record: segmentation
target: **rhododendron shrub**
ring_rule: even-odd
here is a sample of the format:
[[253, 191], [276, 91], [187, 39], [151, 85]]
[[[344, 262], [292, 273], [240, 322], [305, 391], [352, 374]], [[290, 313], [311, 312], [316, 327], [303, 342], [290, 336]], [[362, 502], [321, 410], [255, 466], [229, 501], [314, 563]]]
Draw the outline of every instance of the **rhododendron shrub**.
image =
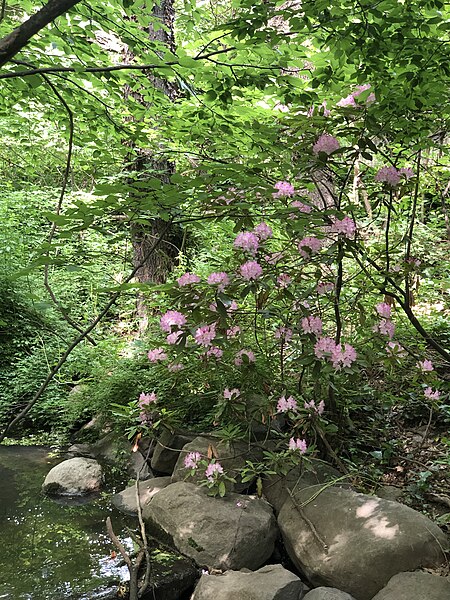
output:
[[[158, 314], [159, 327], [153, 331], [147, 352], [150, 368], [172, 382], [174, 389], [190, 390], [182, 399], [203, 426], [219, 433], [232, 426], [234, 434], [251, 440], [256, 431], [278, 431], [280, 452], [290, 462], [314, 451], [316, 441], [332, 438], [353, 406], [366, 402], [362, 389], [370, 386], [368, 373], [375, 364], [387, 378], [398, 369], [414, 373], [411, 384], [424, 402], [438, 402], [440, 397], [431, 361], [426, 355], [414, 356], [399, 335], [398, 318], [406, 303], [401, 286], [409, 286], [422, 263], [399, 245], [389, 246], [389, 230], [380, 235], [379, 248], [370, 246], [371, 223], [368, 212], [354, 202], [349, 182], [355, 160], [360, 158], [355, 145], [375, 151], [372, 140], [351, 139], [344, 129], [334, 135], [310, 130], [293, 177], [287, 173], [268, 174], [269, 181], [250, 181], [239, 190], [236, 186], [215, 192], [212, 185], [203, 193], [204, 213], [212, 216], [226, 207], [229, 234], [222, 249], [212, 248], [206, 261], [198, 261], [189, 271], [176, 273], [173, 286], [166, 285], [158, 298], [167, 307]], [[414, 191], [415, 171], [409, 165], [386, 165], [381, 161], [374, 167], [365, 165], [364, 184], [374, 202], [390, 212], [393, 202]], [[341, 113], [356, 120], [377, 101], [369, 85], [360, 86], [335, 106], [338, 126]], [[211, 466], [205, 479], [211, 482], [221, 474], [218, 467]]]

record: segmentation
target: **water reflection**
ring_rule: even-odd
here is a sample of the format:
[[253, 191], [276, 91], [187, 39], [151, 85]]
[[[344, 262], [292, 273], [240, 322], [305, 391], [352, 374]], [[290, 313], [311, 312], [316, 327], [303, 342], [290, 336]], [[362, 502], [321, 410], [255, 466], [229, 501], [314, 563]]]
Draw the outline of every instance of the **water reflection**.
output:
[[[0, 600], [42, 600], [72, 598], [91, 598], [89, 591], [102, 586], [112, 585], [127, 576], [127, 568], [119, 565], [119, 558], [111, 558], [112, 544], [105, 531], [105, 519], [110, 513], [116, 533], [120, 532], [127, 518], [110, 508], [108, 498], [103, 496], [88, 504], [66, 505], [56, 503], [41, 494], [41, 486], [47, 472], [58, 460], [49, 458], [47, 449], [32, 447], [0, 447]], [[126, 539], [124, 544], [132, 549], [132, 540]]]

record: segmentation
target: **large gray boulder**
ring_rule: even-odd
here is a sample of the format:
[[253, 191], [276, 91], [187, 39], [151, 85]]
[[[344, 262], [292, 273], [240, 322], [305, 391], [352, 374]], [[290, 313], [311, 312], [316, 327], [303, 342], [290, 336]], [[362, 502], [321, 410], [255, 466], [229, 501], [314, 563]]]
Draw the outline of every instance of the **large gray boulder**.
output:
[[425, 566], [433, 566], [442, 563], [444, 559], [443, 549], [446, 545], [446, 538], [439, 528], [425, 516], [410, 508], [397, 503], [335, 487], [325, 488], [319, 485], [303, 489], [296, 489], [284, 503], [279, 513], [278, 520], [287, 551], [295, 564], [315, 586], [330, 586], [348, 592], [358, 600], [370, 600], [395, 574]]
[[221, 575], [202, 575], [200, 580], [190, 600], [301, 600], [304, 596], [306, 588], [298, 577], [278, 564], [265, 566], [254, 572], [249, 573], [236, 571], [228, 571]]
[[96, 460], [92, 459], [79, 457], [66, 460], [53, 467], [46, 476], [42, 489], [44, 493], [51, 495], [72, 496], [84, 495], [100, 491], [103, 480], [102, 468]]
[[180, 552], [194, 560], [198, 565], [222, 570], [248, 568], [257, 570], [272, 554], [277, 533], [276, 523], [271, 507], [262, 499], [230, 493], [224, 498], [214, 498], [208, 495], [206, 489], [189, 483], [176, 482], [161, 490], [144, 506], [143, 516], [151, 533], [155, 534], [164, 541], [170, 540]]
[[446, 578], [437, 576], [422, 572], [405, 572], [396, 575], [390, 579], [388, 585], [379, 592], [372, 600], [450, 600], [450, 581]]
[[352, 596], [345, 592], [339, 590], [335, 588], [327, 587], [318, 587], [308, 592], [304, 598], [304, 600], [355, 600]]
[[244, 483], [240, 482], [239, 471], [245, 466], [246, 460], [251, 460], [255, 461], [261, 458], [261, 452], [250, 446], [244, 442], [231, 442], [199, 436], [184, 446], [175, 466], [172, 476], [172, 481], [187, 481], [191, 483], [196, 483], [201, 480], [205, 480], [204, 470], [200, 469], [191, 477], [188, 470], [184, 467], [184, 459], [189, 452], [199, 452], [205, 459], [212, 454], [220, 463], [229, 477], [236, 479], [236, 483], [226, 482], [226, 487], [227, 491], [233, 491], [242, 492], [251, 485], [251, 481]]
[[[114, 506], [126, 514], [133, 515], [137, 515], [137, 504], [136, 487], [135, 484], [115, 494], [111, 497], [111, 501]], [[156, 493], [168, 486], [171, 482], [171, 477], [165, 477], [153, 478], [145, 481], [139, 482], [139, 494], [141, 509], [147, 504]]]
[[291, 491], [308, 487], [319, 484], [332, 483], [344, 487], [351, 487], [346, 479], [333, 467], [324, 461], [317, 459], [309, 459], [308, 461], [291, 469], [286, 475], [274, 475], [263, 480], [263, 492], [265, 497], [274, 509], [276, 514], [278, 514]]

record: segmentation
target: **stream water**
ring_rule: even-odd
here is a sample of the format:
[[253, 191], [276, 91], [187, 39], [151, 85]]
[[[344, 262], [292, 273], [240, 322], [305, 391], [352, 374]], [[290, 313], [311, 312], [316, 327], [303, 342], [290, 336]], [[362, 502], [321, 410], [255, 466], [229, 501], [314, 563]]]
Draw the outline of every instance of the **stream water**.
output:
[[[105, 518], [110, 515], [116, 532], [120, 534], [128, 519], [111, 507], [107, 495], [87, 504], [74, 506], [59, 504], [41, 494], [41, 486], [47, 473], [53, 465], [60, 461], [49, 457], [48, 449], [35, 447], [0, 446], [0, 600], [89, 600], [103, 596], [93, 590], [107, 589], [126, 577], [127, 569], [119, 566], [119, 559], [110, 557], [114, 548], [105, 531]], [[127, 540], [120, 536], [127, 546]]]

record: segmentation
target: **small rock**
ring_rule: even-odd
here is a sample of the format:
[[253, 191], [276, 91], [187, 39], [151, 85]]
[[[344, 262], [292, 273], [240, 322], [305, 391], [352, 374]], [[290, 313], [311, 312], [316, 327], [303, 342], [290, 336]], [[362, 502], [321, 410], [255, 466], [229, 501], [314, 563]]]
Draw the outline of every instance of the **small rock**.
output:
[[202, 576], [190, 600], [300, 600], [304, 597], [305, 587], [297, 576], [283, 568], [280, 564], [265, 566], [254, 572], [228, 571], [221, 575], [210, 575], [206, 574]]
[[341, 591], [336, 588], [326, 587], [318, 587], [311, 591], [306, 594], [303, 600], [355, 600], [352, 596], [345, 592]]
[[42, 489], [43, 492], [50, 495], [56, 495], [73, 496], [94, 493], [100, 490], [103, 480], [102, 468], [96, 460], [78, 457], [63, 461], [51, 469], [45, 479]]
[[437, 576], [422, 572], [404, 572], [396, 575], [390, 579], [386, 587], [381, 590], [372, 600], [450, 600], [450, 582], [446, 578]]
[[189, 483], [176, 482], [157, 493], [143, 508], [143, 516], [152, 534], [170, 540], [180, 552], [194, 560], [198, 565], [218, 569], [233, 569], [238, 570], [244, 567], [258, 569], [272, 554], [277, 533], [276, 522], [271, 508], [264, 500], [232, 493], [223, 498], [214, 498], [208, 495], [206, 489]]

